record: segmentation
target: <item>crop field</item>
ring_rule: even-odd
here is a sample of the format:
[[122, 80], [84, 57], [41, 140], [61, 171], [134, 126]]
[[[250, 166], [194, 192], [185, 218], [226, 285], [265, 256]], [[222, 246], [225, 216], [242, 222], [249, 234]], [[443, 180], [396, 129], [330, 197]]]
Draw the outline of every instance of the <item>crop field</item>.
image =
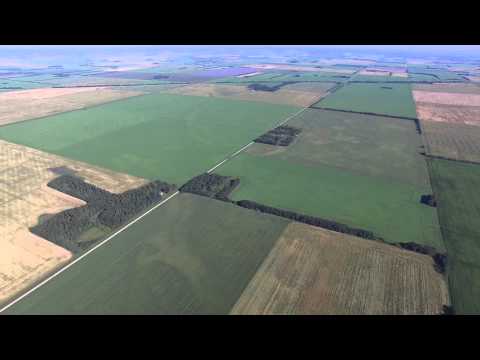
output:
[[44, 87], [46, 86], [41, 83], [39, 83], [27, 81], [21, 81], [17, 80], [14, 78], [0, 78], [0, 89], [9, 90], [15, 90], [30, 89]]
[[117, 171], [149, 179], [158, 179], [179, 185], [208, 169], [291, 114], [299, 110], [297, 107], [205, 97], [189, 96], [155, 93], [85, 109], [52, 116], [29, 122], [18, 123], [0, 127], [0, 138], [13, 142]]
[[435, 81], [459, 81], [463, 82], [466, 80], [461, 76], [454, 72], [443, 69], [433, 68], [421, 66], [409, 66], [408, 69], [409, 74], [416, 75], [416, 74], [423, 75], [431, 76], [435, 78]]
[[286, 161], [271, 157], [264, 157], [243, 153], [220, 167], [214, 172], [226, 176], [234, 176], [240, 178], [240, 184], [230, 196], [234, 200], [252, 200], [266, 205], [332, 220], [351, 226], [371, 231], [389, 242], [413, 242], [433, 246], [441, 251], [443, 247], [439, 232], [436, 209], [419, 203], [421, 195], [431, 193], [430, 187], [423, 187], [360, 174], [328, 165], [306, 166], [299, 163]]
[[412, 91], [425, 91], [430, 93], [432, 92], [449, 93], [472, 94], [480, 94], [480, 86], [470, 83], [436, 83], [432, 84], [412, 84]]
[[356, 69], [348, 68], [338, 68], [326, 66], [312, 66], [304, 65], [282, 64], [255, 64], [253, 65], [248, 65], [251, 67], [260, 70], [280, 70], [291, 71], [324, 72], [331, 72], [349, 74], [353, 73]]
[[342, 82], [348, 80], [352, 75], [341, 72], [336, 73], [334, 72], [291, 72], [293, 73], [288, 73], [281, 76], [275, 78], [275, 81], [287, 81], [310, 82]]
[[453, 123], [430, 121], [422, 121], [422, 126], [427, 146], [427, 153], [436, 156], [452, 159], [476, 162], [480, 162], [480, 126], [475, 126], [459, 123]]
[[409, 84], [375, 84], [351, 83], [341, 88], [337, 91], [313, 106], [317, 107], [328, 108], [349, 111], [363, 112], [415, 118], [416, 114], [415, 105], [413, 101]]
[[429, 187], [428, 174], [424, 158], [420, 155], [422, 140], [415, 130], [415, 122], [408, 120], [359, 114], [313, 109], [309, 109], [290, 120], [287, 124], [302, 129], [296, 141], [288, 147], [280, 147], [264, 144], [257, 144], [246, 151], [252, 155], [292, 162], [308, 166], [326, 165], [368, 176], [379, 176], [394, 182], [402, 182], [421, 187]]
[[73, 110], [82, 109], [91, 106], [135, 96], [142, 95], [142, 92], [134, 91], [122, 91], [99, 87], [91, 88], [44, 88], [6, 92], [0, 95], [0, 125], [3, 125]]
[[326, 92], [314, 91], [291, 90], [283, 87], [275, 91], [259, 91], [251, 90], [246, 86], [238, 85], [216, 84], [194, 84], [190, 85], [174, 88], [168, 93], [184, 95], [201, 96], [208, 96], [250, 101], [257, 101], [278, 104], [282, 104], [303, 107], [309, 106], [328, 93]]
[[63, 158], [23, 146], [10, 143], [0, 140], [0, 230], [1, 236], [0, 243], [0, 304], [14, 294], [24, 289], [49, 272], [69, 260], [71, 256], [70, 252], [50, 242], [31, 233], [28, 228], [37, 224], [41, 216], [47, 214], [54, 214], [63, 210], [83, 205], [83, 201], [56, 191], [45, 185], [58, 175], [48, 169], [66, 166], [88, 181], [112, 192], [120, 192], [143, 185], [145, 180], [127, 175], [115, 173], [86, 164]]
[[431, 159], [430, 163], [432, 174], [432, 183], [438, 204], [438, 210], [442, 232], [448, 254], [448, 263], [447, 272], [451, 298], [456, 313], [463, 314], [480, 314], [480, 306], [478, 300], [480, 296], [480, 229], [477, 224], [480, 216], [480, 194], [478, 190], [480, 186], [480, 165], [468, 164], [445, 160]]
[[276, 78], [283, 75], [286, 72], [267, 72], [261, 74], [245, 77], [237, 77], [235, 76], [222, 78], [220, 79], [212, 80], [209, 82], [218, 83], [245, 83], [264, 82], [277, 81]]
[[235, 303], [289, 222], [281, 218], [267, 215], [258, 215], [254, 212], [234, 205], [189, 194], [180, 194], [117, 236], [114, 241], [109, 242], [75, 264], [5, 312], [17, 314], [227, 314]]
[[379, 314], [438, 314], [442, 312], [442, 306], [449, 303], [447, 286], [442, 276], [434, 270], [433, 262], [431, 257], [400, 249], [384, 244], [297, 223], [290, 223], [233, 308], [231, 314]]

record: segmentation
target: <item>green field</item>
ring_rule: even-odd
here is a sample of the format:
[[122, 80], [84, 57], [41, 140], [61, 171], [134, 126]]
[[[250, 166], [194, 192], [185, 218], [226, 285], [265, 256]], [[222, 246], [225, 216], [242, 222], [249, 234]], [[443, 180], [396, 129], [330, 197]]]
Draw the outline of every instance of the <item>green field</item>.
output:
[[275, 78], [276, 81], [288, 81], [311, 82], [321, 81], [324, 82], [342, 82], [348, 80], [351, 76], [350, 74], [330, 72], [295, 72], [293, 73], [285, 74], [279, 77]]
[[438, 212], [443, 236], [448, 254], [448, 267], [447, 272], [451, 298], [456, 312], [462, 314], [480, 314], [480, 229], [479, 225], [480, 211], [480, 165], [470, 164], [444, 160], [432, 159], [430, 163], [432, 174], [432, 183], [438, 203]]
[[303, 129], [296, 141], [288, 147], [279, 147], [263, 144], [256, 144], [249, 152], [260, 156], [293, 162], [309, 166], [327, 165], [354, 172], [361, 175], [374, 176], [379, 176], [395, 182], [401, 182], [422, 187], [429, 187], [428, 174], [424, 158], [420, 154], [422, 142], [421, 137], [416, 133], [414, 121], [399, 119], [315, 109], [309, 109], [290, 120], [288, 124]]
[[62, 114], [41, 119], [0, 127], [0, 138], [13, 142], [100, 166], [113, 170], [150, 179], [159, 179], [180, 185], [197, 174], [205, 171], [294, 112], [298, 111], [298, 107], [253, 102], [204, 97], [156, 93]]
[[341, 88], [331, 95], [318, 102], [315, 106], [342, 110], [382, 114], [387, 115], [409, 117], [416, 118], [416, 111], [409, 84], [377, 84], [351, 83]]
[[104, 245], [63, 272], [58, 276], [6, 311], [11, 314], [228, 314], [230, 310], [288, 223], [285, 219], [268, 215], [258, 215], [254, 212], [231, 204], [188, 194], [181, 194], [157, 209]]
[[8, 89], [15, 90], [13, 89], [19, 90], [37, 88], [46, 87], [46, 85], [44, 84], [27, 81], [21, 81], [17, 80], [14, 78], [0, 78], [0, 89]]
[[275, 79], [285, 73], [282, 72], [269, 72], [256, 75], [245, 77], [240, 77], [234, 76], [217, 79], [209, 81], [215, 83], [224, 83], [222, 82], [231, 83], [252, 83], [260, 81], [260, 82], [271, 81], [278, 81]]
[[446, 69], [432, 69], [427, 66], [409, 66], [408, 69], [409, 74], [414, 75], [419, 74], [417, 75], [421, 75], [428, 76], [429, 75], [435, 78], [435, 81], [467, 81], [463, 77], [453, 72]]
[[441, 250], [443, 249], [439, 231], [436, 210], [420, 203], [420, 196], [430, 192], [428, 187], [420, 187], [376, 177], [361, 175], [342, 169], [327, 165], [307, 166], [297, 163], [277, 159], [273, 157], [262, 157], [244, 153], [217, 169], [216, 174], [240, 177], [240, 185], [231, 195], [232, 200], [253, 200], [267, 205], [333, 220], [352, 226], [372, 231], [389, 242], [414, 242], [431, 245]]

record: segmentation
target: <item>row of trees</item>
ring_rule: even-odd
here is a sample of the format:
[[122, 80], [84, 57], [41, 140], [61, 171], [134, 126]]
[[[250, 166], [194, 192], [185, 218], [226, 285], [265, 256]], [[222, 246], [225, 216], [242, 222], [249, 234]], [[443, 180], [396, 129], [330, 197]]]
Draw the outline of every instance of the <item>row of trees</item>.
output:
[[279, 146], [288, 146], [301, 131], [301, 129], [289, 126], [280, 126], [262, 135], [254, 140], [254, 141], [258, 143], [262, 143]]
[[178, 189], [183, 192], [187, 192], [220, 200], [229, 201], [228, 197], [235, 187], [239, 185], [240, 179], [216, 174], [204, 173], [195, 177]]

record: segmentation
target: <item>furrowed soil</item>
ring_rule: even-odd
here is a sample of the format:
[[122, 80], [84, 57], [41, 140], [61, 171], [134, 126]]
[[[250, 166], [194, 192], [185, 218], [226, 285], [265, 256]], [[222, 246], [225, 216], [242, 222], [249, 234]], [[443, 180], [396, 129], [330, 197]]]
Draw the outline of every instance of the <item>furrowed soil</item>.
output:
[[180, 194], [163, 205], [117, 236], [114, 240], [100, 247], [6, 311], [13, 314], [227, 314], [235, 303], [289, 222], [276, 216], [259, 215], [254, 212], [228, 203], [189, 194]]
[[449, 303], [447, 286], [441, 274], [435, 271], [431, 257], [399, 249], [391, 246], [298, 223], [290, 223], [231, 311], [232, 314], [356, 314], [386, 314], [390, 315], [409, 314], [438, 314], [442, 312], [442, 306]]

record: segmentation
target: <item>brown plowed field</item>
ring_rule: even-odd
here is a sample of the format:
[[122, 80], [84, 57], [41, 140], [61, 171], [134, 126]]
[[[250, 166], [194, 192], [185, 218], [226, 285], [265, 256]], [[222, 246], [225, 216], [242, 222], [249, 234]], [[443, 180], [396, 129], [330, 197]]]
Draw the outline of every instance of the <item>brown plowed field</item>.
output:
[[449, 303], [447, 286], [442, 276], [434, 270], [431, 257], [404, 250], [388, 245], [333, 232], [298, 223], [290, 223], [231, 311], [232, 314], [436, 314], [442, 312], [442, 305]]

